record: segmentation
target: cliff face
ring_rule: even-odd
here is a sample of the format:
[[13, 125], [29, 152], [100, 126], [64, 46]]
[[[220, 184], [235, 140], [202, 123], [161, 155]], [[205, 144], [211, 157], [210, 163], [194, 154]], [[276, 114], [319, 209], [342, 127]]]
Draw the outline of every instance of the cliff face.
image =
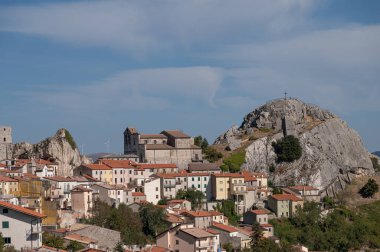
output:
[[81, 156], [79, 151], [73, 143], [71, 137], [66, 135], [67, 131], [64, 129], [59, 129], [54, 136], [48, 138], [43, 140], [36, 144], [32, 144], [25, 142], [14, 144], [12, 149], [13, 158], [40, 158], [57, 162], [59, 164], [58, 175], [64, 176], [68, 176], [72, 175], [72, 170], [76, 167], [83, 163], [88, 163], [89, 161], [83, 156]]
[[[343, 121], [333, 114], [314, 105], [307, 104], [295, 99], [284, 101], [283, 99], [274, 101], [264, 105], [245, 116], [242, 124], [238, 129], [234, 129], [235, 134], [223, 134], [216, 140], [216, 144], [232, 142], [226, 138], [244, 139], [244, 136], [250, 135], [254, 136], [256, 132], [265, 130], [268, 134], [257, 139], [253, 137], [249, 139], [252, 141], [246, 149], [246, 161], [242, 168], [257, 171], [268, 173], [275, 184], [286, 185], [291, 183], [300, 184], [308, 184], [323, 189], [335, 182], [338, 177], [348, 173], [353, 174], [370, 174], [374, 172], [369, 152], [364, 147], [360, 136]], [[303, 151], [302, 158], [291, 163], [276, 164], [276, 155], [271, 144], [284, 136], [284, 126], [288, 133], [292, 134], [299, 138]], [[269, 174], [269, 168], [273, 163], [276, 167], [275, 172]]]

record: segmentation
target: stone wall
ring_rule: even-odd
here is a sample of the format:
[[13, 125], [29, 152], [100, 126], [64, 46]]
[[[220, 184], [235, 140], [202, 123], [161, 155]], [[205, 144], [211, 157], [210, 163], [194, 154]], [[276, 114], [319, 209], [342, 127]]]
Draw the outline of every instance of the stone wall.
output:
[[0, 126], [0, 161], [3, 160], [10, 158], [11, 158], [12, 137], [12, 128], [10, 127], [4, 126]]

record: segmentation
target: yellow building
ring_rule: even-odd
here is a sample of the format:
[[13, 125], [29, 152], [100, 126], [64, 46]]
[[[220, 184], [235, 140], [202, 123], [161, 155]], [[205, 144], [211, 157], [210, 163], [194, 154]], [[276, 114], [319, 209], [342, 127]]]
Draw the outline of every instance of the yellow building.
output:
[[17, 180], [6, 176], [0, 176], [0, 195], [7, 194], [17, 194], [17, 193], [19, 189], [19, 184]]
[[112, 172], [112, 168], [104, 164], [83, 164], [75, 169], [74, 171], [74, 175], [77, 176], [87, 175], [106, 183], [111, 184], [113, 176]]

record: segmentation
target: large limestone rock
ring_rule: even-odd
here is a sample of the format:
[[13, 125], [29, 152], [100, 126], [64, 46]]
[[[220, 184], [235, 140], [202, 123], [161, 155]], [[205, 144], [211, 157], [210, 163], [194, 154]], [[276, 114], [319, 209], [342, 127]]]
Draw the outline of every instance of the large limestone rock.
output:
[[[261, 138], [253, 141], [246, 149], [246, 161], [242, 168], [257, 171], [268, 173], [273, 181], [278, 185], [287, 185], [291, 183], [302, 184], [308, 184], [323, 189], [328, 187], [335, 182], [348, 174], [371, 174], [374, 172], [369, 152], [364, 147], [361, 139], [357, 132], [352, 129], [343, 121], [333, 114], [314, 105], [307, 104], [295, 99], [286, 100], [286, 109], [284, 109], [284, 99], [276, 100], [264, 105], [245, 116], [242, 125], [235, 132], [239, 135], [254, 131], [260, 128], [267, 128], [272, 129], [272, 133], [267, 136]], [[283, 137], [283, 125], [284, 111], [286, 111], [286, 116], [287, 120], [291, 120], [295, 127], [295, 135], [299, 138], [303, 151], [302, 157], [298, 160], [291, 163], [276, 164], [276, 155], [273, 150], [271, 143]], [[269, 173], [269, 168], [273, 163], [276, 167], [275, 173]]]
[[83, 163], [87, 163], [90, 161], [85, 157], [80, 155], [78, 148], [73, 148], [67, 138], [65, 129], [59, 129], [54, 136], [45, 139], [36, 144], [32, 144], [25, 142], [18, 143], [13, 145], [13, 158], [40, 158], [57, 162], [59, 164], [58, 175], [67, 176], [72, 175], [72, 170], [76, 167]]

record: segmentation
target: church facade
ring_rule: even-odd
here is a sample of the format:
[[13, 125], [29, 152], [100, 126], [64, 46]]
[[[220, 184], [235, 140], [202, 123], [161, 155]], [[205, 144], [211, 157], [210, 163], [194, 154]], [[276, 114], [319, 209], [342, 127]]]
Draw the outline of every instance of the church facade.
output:
[[189, 163], [203, 160], [202, 159], [202, 152], [199, 146], [194, 145], [194, 139], [181, 131], [177, 130], [167, 130], [163, 131], [159, 134], [140, 134], [136, 128], [127, 127], [124, 133], [124, 154], [137, 154], [141, 162], [157, 164], [174, 163], [181, 169], [185, 169]]

